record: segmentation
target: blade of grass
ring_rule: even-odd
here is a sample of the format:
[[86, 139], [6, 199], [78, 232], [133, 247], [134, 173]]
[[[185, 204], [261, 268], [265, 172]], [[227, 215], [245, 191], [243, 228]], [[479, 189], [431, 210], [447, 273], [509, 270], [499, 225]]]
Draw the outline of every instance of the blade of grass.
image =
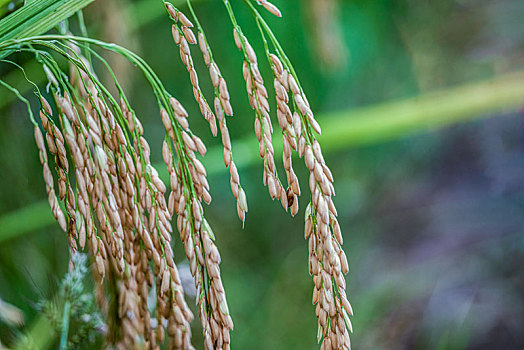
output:
[[54, 223], [54, 218], [51, 214], [47, 201], [40, 201], [4, 215], [0, 219], [0, 242], [12, 238], [16, 237], [22, 234], [40, 229]]
[[[318, 119], [322, 126], [323, 132], [320, 138], [325, 151], [330, 152], [383, 142], [418, 132], [425, 132], [441, 127], [486, 117], [495, 113], [506, 112], [524, 107], [524, 72], [518, 72], [487, 81], [459, 86], [398, 101], [387, 102], [350, 111], [343, 111], [320, 115]], [[0, 217], [0, 242], [7, 240], [44, 227], [54, 222], [51, 212], [46, 201], [42, 201], [4, 215]], [[260, 161], [256, 141], [253, 136], [234, 142], [236, 164], [239, 169], [248, 167]], [[224, 172], [221, 147], [209, 148], [208, 155], [203, 159], [209, 176]], [[168, 179], [164, 164], [155, 164], [164, 181]], [[275, 144], [275, 155], [280, 155], [282, 145]]]
[[354, 110], [349, 112], [345, 111], [330, 113], [319, 118], [323, 131], [320, 140], [324, 149], [338, 149], [346, 147], [355, 147], [383, 142], [410, 134], [423, 132], [448, 125], [467, 122], [471, 120], [486, 117], [494, 113], [513, 110], [524, 107], [524, 70], [510, 74], [501, 76], [484, 82], [470, 83], [437, 91], [398, 101], [382, 103]]
[[[59, 24], [62, 21], [66, 19], [95, 0], [33, 0], [15, 12], [0, 20], [0, 42], [11, 39], [16, 39], [43, 34]], [[0, 58], [6, 57], [11, 53], [7, 51], [0, 53]]]

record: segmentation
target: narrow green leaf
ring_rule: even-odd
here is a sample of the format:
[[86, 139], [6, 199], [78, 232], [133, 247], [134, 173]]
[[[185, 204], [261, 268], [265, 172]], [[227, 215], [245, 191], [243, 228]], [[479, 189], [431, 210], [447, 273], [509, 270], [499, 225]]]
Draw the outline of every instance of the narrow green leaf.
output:
[[[12, 39], [19, 39], [30, 36], [40, 35], [45, 33], [95, 0], [34, 0], [27, 3], [27, 4], [15, 12], [0, 20], [0, 42]], [[0, 59], [8, 56], [11, 52], [8, 51], [0, 53]]]

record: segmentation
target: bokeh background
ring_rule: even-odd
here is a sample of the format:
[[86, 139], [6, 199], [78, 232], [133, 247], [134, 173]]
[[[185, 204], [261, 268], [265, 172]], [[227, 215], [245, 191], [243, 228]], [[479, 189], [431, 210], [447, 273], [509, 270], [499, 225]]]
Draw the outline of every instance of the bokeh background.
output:
[[[355, 349], [524, 349], [524, 2], [517, 0], [274, 0], [284, 14], [284, 20], [266, 16], [295, 66], [324, 131], [322, 137], [326, 159], [334, 174], [338, 211], [351, 269], [348, 279], [348, 294], [354, 309], [352, 341]], [[193, 1], [229, 86], [235, 115], [229, 122], [242, 182], [248, 196], [249, 210], [244, 229], [238, 220], [227, 174], [212, 146], [220, 143], [212, 137], [192, 98], [187, 75], [170, 36], [170, 24], [158, 0], [108, 0], [95, 2], [84, 10], [90, 35], [134, 49], [148, 61], [170, 90], [190, 110], [192, 127], [212, 149], [207, 158], [213, 202], [205, 212], [215, 231], [223, 259], [221, 267], [235, 328], [232, 334], [232, 349], [315, 349], [317, 328], [311, 298], [313, 285], [307, 269], [307, 244], [303, 236], [303, 214], [308, 199], [304, 196], [298, 216], [292, 219], [268, 194], [262, 183], [262, 168], [254, 141], [253, 114], [249, 107], [241, 72], [241, 56], [234, 46], [231, 27], [221, 0]], [[21, 310], [25, 325], [16, 326], [0, 320], [0, 343], [11, 345], [19, 334], [30, 331], [41, 316], [35, 306], [39, 300], [52, 297], [67, 269], [67, 243], [47, 208], [44, 184], [26, 108], [4, 89], [0, 93], [0, 299]], [[136, 69], [109, 55], [143, 123], [153, 149], [153, 161], [161, 161], [162, 126], [152, 94]], [[254, 20], [241, 0], [231, 0], [240, 23], [261, 58], [261, 42]], [[4, 64], [1, 77], [26, 91], [26, 96], [36, 102], [19, 72]], [[42, 71], [28, 56], [20, 55], [11, 58], [25, 67], [33, 79], [43, 81]], [[299, 162], [294, 162], [306, 193], [306, 168]], [[200, 323], [195, 319], [193, 332], [197, 348], [201, 347]], [[175, 238], [177, 260], [184, 265], [181, 243]], [[211, 92], [207, 76], [201, 72], [203, 91]], [[266, 81], [271, 81], [268, 64], [260, 65]], [[195, 58], [196, 65], [204, 72], [202, 59]]]

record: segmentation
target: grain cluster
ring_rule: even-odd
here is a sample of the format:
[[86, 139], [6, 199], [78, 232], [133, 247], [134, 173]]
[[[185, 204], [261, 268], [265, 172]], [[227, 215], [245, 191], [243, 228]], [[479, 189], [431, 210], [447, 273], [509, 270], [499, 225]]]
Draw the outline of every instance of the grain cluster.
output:
[[[186, 302], [183, 288], [173, 252], [173, 236], [180, 236], [196, 289], [196, 303], [206, 349], [230, 349], [233, 325], [220, 272], [221, 258], [212, 228], [205, 216], [205, 208], [212, 200], [206, 169], [200, 159], [208, 152], [204, 143], [190, 128], [190, 116], [178, 99], [168, 93], [151, 69], [130, 52], [122, 50], [122, 54], [142, 69], [154, 90], [159, 107], [159, 116], [166, 132], [161, 152], [170, 178], [165, 184], [151, 162], [151, 150], [140, 121], [117, 81], [118, 96], [111, 95], [98, 79], [90, 62], [84, 55], [93, 51], [73, 36], [62, 51], [71, 62], [70, 74], [60, 72], [51, 57], [45, 56], [42, 63], [51, 87], [54, 108], [40, 93], [40, 126], [35, 123], [34, 134], [51, 211], [62, 230], [66, 232], [71, 252], [87, 250], [92, 257], [97, 299], [108, 323], [107, 342], [121, 349], [159, 349], [165, 342], [171, 349], [191, 349], [191, 323], [194, 317]], [[265, 52], [261, 60], [237, 23], [230, 1], [223, 0], [233, 28], [233, 42], [241, 53], [241, 65], [248, 99], [254, 115], [254, 130], [263, 164], [262, 180], [270, 195], [294, 216], [298, 213], [302, 190], [292, 160], [302, 159], [309, 172], [310, 199], [305, 211], [305, 235], [309, 248], [308, 268], [314, 283], [312, 301], [318, 321], [317, 339], [323, 349], [350, 349], [350, 340], [352, 308], [347, 299], [345, 276], [348, 272], [348, 263], [342, 247], [342, 235], [333, 198], [335, 193], [333, 176], [325, 160], [317, 137], [321, 130], [296, 73], [277, 39], [254, 5], [247, 1], [259, 26]], [[172, 4], [164, 2], [170, 20], [173, 40], [189, 76], [188, 85], [193, 91], [194, 98], [214, 137], [220, 132], [225, 167], [229, 170], [231, 190], [236, 202], [237, 215], [244, 224], [248, 207], [233, 154], [227, 119], [234, 115], [228, 85], [214, 57], [203, 28], [188, 1], [192, 20]], [[193, 59], [194, 49], [199, 51], [205, 64], [213, 90], [211, 107], [201, 88]], [[273, 137], [281, 133], [283, 173], [277, 171]], [[276, 17], [282, 17], [281, 11], [269, 1], [256, 2]], [[272, 77], [265, 82], [260, 68], [263, 64], [270, 67]]]

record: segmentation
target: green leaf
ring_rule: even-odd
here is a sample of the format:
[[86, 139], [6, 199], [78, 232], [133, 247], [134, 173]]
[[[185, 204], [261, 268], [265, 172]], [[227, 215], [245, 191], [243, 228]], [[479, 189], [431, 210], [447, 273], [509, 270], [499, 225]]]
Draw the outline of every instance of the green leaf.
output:
[[[34, 36], [43, 34], [50, 30], [64, 20], [91, 3], [95, 0], [32, 0], [15, 12], [0, 20], [0, 43], [7, 40], [13, 39], [15, 40], [30, 36]], [[0, 53], [0, 59], [8, 56], [11, 52], [8, 51]]]

